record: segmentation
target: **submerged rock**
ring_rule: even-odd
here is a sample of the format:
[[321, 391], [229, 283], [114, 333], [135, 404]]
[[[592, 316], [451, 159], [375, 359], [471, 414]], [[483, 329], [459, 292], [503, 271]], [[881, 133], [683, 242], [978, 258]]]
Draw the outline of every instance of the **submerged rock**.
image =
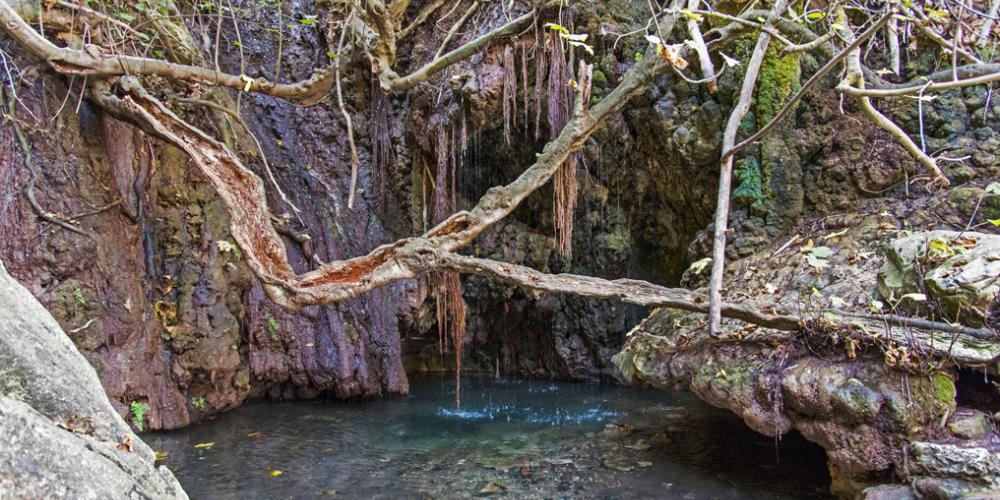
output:
[[115, 412], [104, 393], [97, 375], [52, 317], [23, 287], [12, 279], [0, 262], [0, 490], [6, 498], [187, 498], [174, 476], [164, 467], [155, 467], [153, 453]]

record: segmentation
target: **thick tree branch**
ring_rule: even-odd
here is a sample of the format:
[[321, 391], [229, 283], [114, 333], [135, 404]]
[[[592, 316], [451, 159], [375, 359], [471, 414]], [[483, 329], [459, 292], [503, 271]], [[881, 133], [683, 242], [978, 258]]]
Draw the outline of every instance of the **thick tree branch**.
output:
[[278, 84], [262, 79], [254, 79], [244, 75], [233, 75], [198, 66], [178, 64], [160, 60], [134, 56], [104, 54], [99, 46], [87, 46], [84, 51], [56, 46], [28, 25], [6, 1], [0, 1], [0, 23], [10, 36], [35, 55], [44, 59], [60, 73], [91, 76], [152, 75], [172, 79], [258, 92], [307, 104], [318, 102], [327, 94], [333, 83], [333, 66], [318, 69], [309, 79], [289, 84]]
[[404, 264], [408, 255], [412, 255], [426, 245], [445, 251], [454, 251], [467, 244], [484, 230], [505, 217], [532, 192], [547, 182], [570, 154], [579, 149], [602, 122], [640, 92], [666, 66], [655, 57], [650, 57], [628, 71], [617, 88], [592, 108], [587, 109], [586, 103], [577, 102], [577, 113], [556, 140], [548, 144], [535, 164], [509, 185], [490, 189], [473, 210], [456, 214], [420, 238], [404, 240], [380, 247], [366, 256], [330, 263], [314, 271], [297, 275], [289, 264], [284, 245], [271, 224], [262, 181], [223, 145], [179, 118], [143, 89], [135, 78], [127, 77], [120, 81], [117, 95], [107, 92], [98, 92], [98, 103], [110, 110], [133, 121], [184, 150], [207, 176], [226, 203], [232, 217], [231, 233], [271, 298], [281, 305], [292, 308], [344, 300], [401, 279], [412, 278], [424, 270], [410, 268]]

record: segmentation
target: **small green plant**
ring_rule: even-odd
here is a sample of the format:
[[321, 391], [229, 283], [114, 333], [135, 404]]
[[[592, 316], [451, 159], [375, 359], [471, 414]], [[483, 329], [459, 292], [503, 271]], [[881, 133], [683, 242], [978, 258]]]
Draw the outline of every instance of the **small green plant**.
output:
[[200, 410], [203, 410], [206, 406], [206, 401], [204, 397], [195, 397], [192, 401], [192, 405], [196, 408]]
[[272, 338], [276, 338], [275, 337], [279, 329], [278, 321], [274, 317], [269, 315], [267, 321], [266, 327]]
[[140, 432], [144, 430], [144, 422], [143, 422], [145, 413], [150, 409], [148, 404], [136, 401], [132, 401], [130, 405], [130, 410], [132, 417], [132, 422], [136, 429]]
[[86, 301], [80, 288], [76, 288], [73, 292], [73, 296], [77, 302], [78, 302], [82, 305], [86, 305]]

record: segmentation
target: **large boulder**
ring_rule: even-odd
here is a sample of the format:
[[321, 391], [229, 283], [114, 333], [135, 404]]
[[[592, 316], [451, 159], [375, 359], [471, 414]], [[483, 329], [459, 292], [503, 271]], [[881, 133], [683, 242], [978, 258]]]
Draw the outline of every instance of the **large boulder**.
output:
[[926, 293], [929, 299], [937, 304], [950, 319], [977, 326], [985, 325], [991, 305], [1000, 291], [1000, 236], [974, 232], [928, 231], [913, 234], [894, 240], [887, 249], [886, 261], [879, 273], [878, 286], [881, 296], [892, 305], [898, 303], [900, 307], [913, 310], [923, 307], [925, 302], [908, 298], [908, 294]]
[[0, 490], [5, 498], [140, 498], [187, 499], [186, 495], [173, 475], [164, 467], [155, 467], [153, 451], [135, 435], [111, 406], [94, 371], [53, 318], [26, 289], [10, 277], [0, 261]]

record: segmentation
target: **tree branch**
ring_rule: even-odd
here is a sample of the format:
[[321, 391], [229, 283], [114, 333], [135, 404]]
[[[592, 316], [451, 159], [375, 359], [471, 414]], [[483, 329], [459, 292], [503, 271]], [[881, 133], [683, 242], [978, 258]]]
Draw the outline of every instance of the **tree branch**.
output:
[[[865, 112], [871, 117], [873, 121], [896, 139], [910, 154], [927, 168], [933, 176], [935, 181], [946, 187], [950, 185], [950, 181], [943, 174], [933, 158], [928, 155], [897, 125], [875, 108], [868, 97], [862, 95], [859, 100]], [[862, 70], [860, 48], [854, 48], [847, 59], [847, 70], [843, 83], [837, 87], [843, 86], [853, 86], [864, 91], [865, 82]], [[841, 37], [853, 41], [855, 35], [848, 29], [849, 21], [842, 7], [838, 7], [838, 22], [844, 27], [840, 29]]]
[[879, 30], [892, 18], [892, 14], [887, 14], [859, 36], [815, 73], [781, 109], [769, 122], [748, 138], [742, 141], [723, 153], [723, 160], [757, 141], [765, 135], [788, 114], [794, 109], [798, 103], [809, 91], [832, 71], [844, 59], [850, 55], [851, 51], [859, 47], [866, 40], [872, 36]]
[[[747, 67], [738, 101], [731, 113], [724, 132], [722, 148], [723, 154], [721, 163], [714, 234], [712, 271], [710, 285], [710, 308], [709, 315], [710, 331], [713, 336], [719, 335], [721, 324], [721, 290], [724, 272], [725, 251], [729, 209], [733, 158], [726, 153], [734, 146], [740, 123], [749, 109], [755, 85], [771, 36], [766, 32], [761, 32]], [[786, 0], [776, 0], [774, 7], [765, 23], [765, 27], [771, 27], [774, 21], [784, 10]]]
[[[857, 331], [871, 340], [913, 339], [927, 352], [937, 357], [953, 359], [959, 363], [979, 364], [993, 362], [1000, 357], [1000, 346], [996, 342], [996, 335], [988, 330], [965, 327], [927, 320], [893, 315], [878, 316], [835, 310], [815, 310], [812, 318], [781, 310], [776, 304], [736, 304], [720, 302], [720, 315], [776, 330], [792, 332], [808, 331], [812, 324], [818, 324], [825, 331], [848, 329]], [[701, 294], [685, 289], [663, 287], [645, 281], [628, 279], [609, 280], [593, 277], [569, 274], [547, 274], [524, 266], [427, 249], [421, 256], [423, 268], [443, 268], [462, 273], [497, 279], [534, 290], [575, 295], [585, 297], [620, 301], [647, 307], [661, 307], [705, 314], [709, 312], [706, 298]]]
[[236, 89], [254, 91], [282, 98], [299, 101], [303, 104], [313, 104], [325, 97], [333, 83], [333, 67], [329, 66], [316, 71], [310, 78], [292, 84], [276, 84], [264, 79], [253, 79], [243, 75], [233, 75], [198, 66], [194, 66], [135, 56], [104, 54], [98, 46], [87, 46], [84, 51], [56, 46], [28, 25], [6, 1], [0, 1], [0, 24], [10, 36], [31, 52], [47, 61], [59, 73], [92, 76], [152, 75], [178, 80], [229, 87]]

